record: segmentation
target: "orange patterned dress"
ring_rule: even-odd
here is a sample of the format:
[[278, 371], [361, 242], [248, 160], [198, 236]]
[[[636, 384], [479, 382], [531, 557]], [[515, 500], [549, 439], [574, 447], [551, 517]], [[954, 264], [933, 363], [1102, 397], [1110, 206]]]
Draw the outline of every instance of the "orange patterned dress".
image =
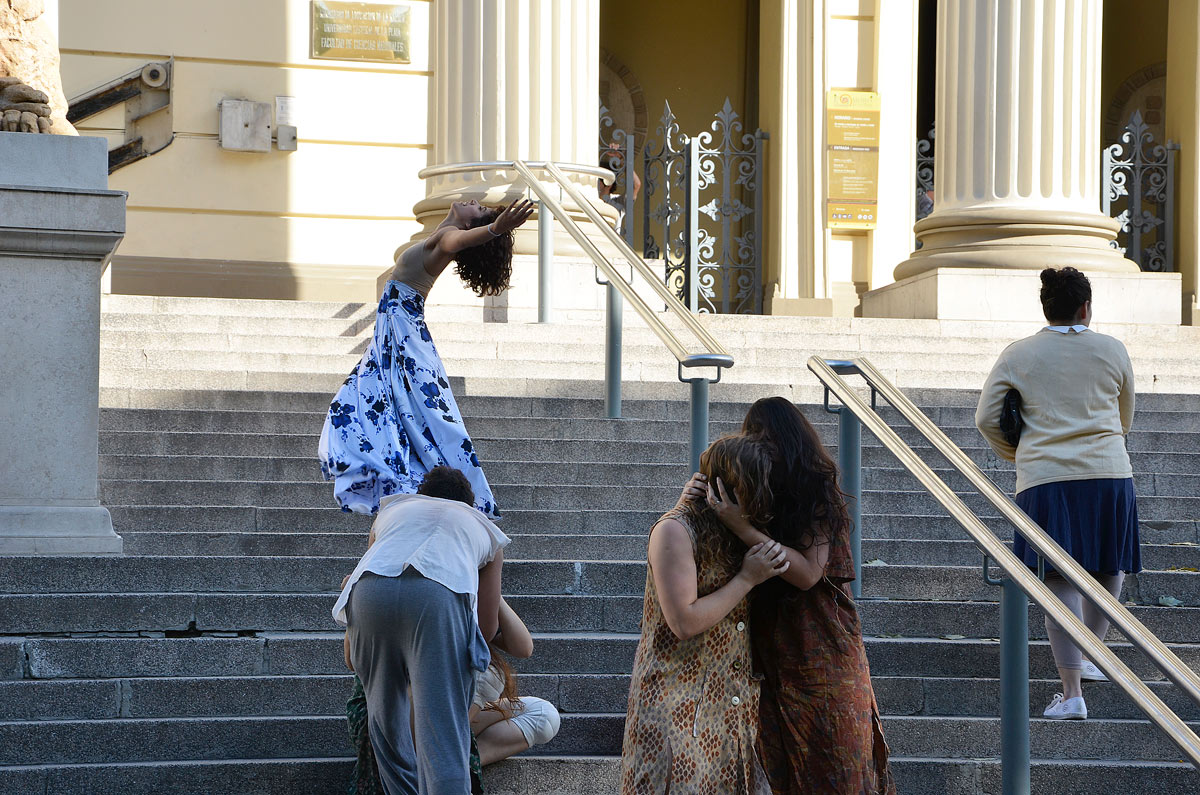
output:
[[824, 579], [805, 592], [778, 580], [766, 582], [751, 594], [752, 637], [756, 667], [764, 675], [761, 694], [759, 752], [774, 795], [894, 795], [896, 786], [888, 764], [889, 749], [885, 741], [874, 695], [857, 609], [840, 585], [855, 579], [847, 531], [833, 538]]
[[[767, 795], [770, 791], [755, 750], [760, 685], [752, 676], [746, 599], [710, 630], [687, 640], [679, 640], [666, 624], [658, 599], [652, 574], [648, 568], [640, 640], [633, 669], [622, 752], [621, 795]], [[698, 576], [698, 596], [703, 596], [718, 590], [739, 571], [720, 561], [714, 551], [697, 544], [695, 531], [686, 515], [673, 510], [663, 517], [680, 520], [692, 537]]]

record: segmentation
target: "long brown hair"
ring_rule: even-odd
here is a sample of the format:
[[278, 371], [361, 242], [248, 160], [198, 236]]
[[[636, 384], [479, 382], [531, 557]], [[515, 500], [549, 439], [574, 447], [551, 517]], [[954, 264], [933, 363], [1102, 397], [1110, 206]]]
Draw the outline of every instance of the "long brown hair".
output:
[[[455, 256], [457, 275], [479, 296], [496, 296], [508, 289], [512, 271], [511, 263], [515, 236], [509, 231], [494, 237], [482, 244], [459, 251]], [[490, 224], [503, 212], [502, 208], [488, 207], [470, 223], [469, 229]]]
[[517, 676], [503, 651], [498, 648], [493, 642], [489, 641], [488, 646], [491, 653], [491, 659], [490, 666], [495, 668], [502, 678], [503, 682], [503, 688], [497, 700], [485, 703], [481, 709], [489, 709], [499, 711], [507, 720], [515, 716], [511, 705], [518, 704]]
[[[741, 435], [727, 435], [713, 442], [700, 458], [700, 470], [714, 487], [719, 477], [728, 497], [736, 502], [753, 525], [761, 527], [768, 525], [773, 519], [773, 497], [770, 481], [772, 466], [770, 449], [760, 440]], [[697, 548], [713, 549], [718, 560], [731, 567], [736, 567], [747, 547], [723, 525], [704, 499], [699, 498], [688, 502], [685, 506], [695, 532]]]
[[847, 530], [849, 522], [845, 495], [839, 487], [837, 467], [825, 449], [815, 429], [794, 404], [781, 396], [759, 399], [749, 408], [741, 432], [766, 444], [771, 452], [771, 487], [775, 500], [773, 520], [765, 526], [768, 534], [784, 545], [803, 550]]

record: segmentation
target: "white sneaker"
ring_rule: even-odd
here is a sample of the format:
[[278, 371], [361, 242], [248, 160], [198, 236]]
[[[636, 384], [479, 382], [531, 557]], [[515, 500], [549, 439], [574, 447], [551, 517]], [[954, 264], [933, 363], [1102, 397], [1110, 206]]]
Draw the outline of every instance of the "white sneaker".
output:
[[1088, 660], [1082, 660], [1080, 671], [1082, 681], [1099, 682], [1105, 682], [1109, 681], [1107, 676], [1096, 666]]
[[1076, 697], [1064, 700], [1062, 694], [1056, 694], [1053, 700], [1043, 713], [1045, 718], [1056, 720], [1083, 720], [1087, 718], [1087, 712], [1086, 705], [1082, 697]]

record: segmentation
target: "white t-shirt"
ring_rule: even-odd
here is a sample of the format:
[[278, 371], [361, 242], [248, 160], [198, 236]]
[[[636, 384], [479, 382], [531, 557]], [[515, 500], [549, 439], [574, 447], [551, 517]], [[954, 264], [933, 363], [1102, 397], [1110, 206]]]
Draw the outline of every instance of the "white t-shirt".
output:
[[470, 595], [473, 611], [476, 607], [480, 568], [492, 561], [499, 550], [510, 543], [510, 539], [478, 510], [462, 502], [414, 494], [398, 494], [385, 497], [373, 526], [375, 541], [360, 560], [334, 605], [333, 618], [342, 625], [346, 624], [346, 606], [352, 589], [365, 571], [384, 576], [399, 576], [410, 565], [427, 578], [439, 583], [454, 592]]

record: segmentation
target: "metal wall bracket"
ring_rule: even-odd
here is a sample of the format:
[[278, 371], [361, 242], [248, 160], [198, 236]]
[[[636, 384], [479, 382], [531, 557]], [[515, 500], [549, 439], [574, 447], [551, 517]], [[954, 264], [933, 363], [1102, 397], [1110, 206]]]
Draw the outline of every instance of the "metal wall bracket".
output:
[[109, 173], [160, 151], [172, 142], [174, 136], [171, 97], [173, 81], [173, 59], [162, 62], [151, 62], [108, 83], [70, 100], [67, 118], [73, 124], [122, 103], [125, 104], [125, 139], [123, 144], [109, 150]]

